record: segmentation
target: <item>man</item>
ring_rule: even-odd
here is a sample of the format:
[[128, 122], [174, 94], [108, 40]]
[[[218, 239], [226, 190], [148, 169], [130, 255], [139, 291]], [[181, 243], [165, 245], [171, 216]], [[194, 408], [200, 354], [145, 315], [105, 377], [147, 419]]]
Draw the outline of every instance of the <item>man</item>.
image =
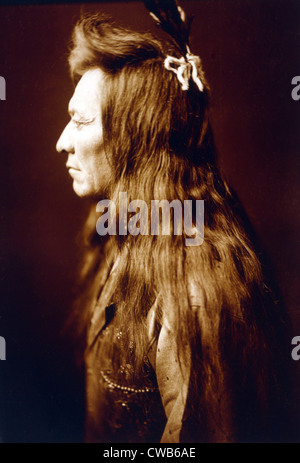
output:
[[[151, 35], [133, 32], [120, 27], [100, 15], [88, 16], [79, 21], [74, 31], [73, 46], [69, 60], [72, 76], [77, 85], [69, 106], [70, 119], [57, 144], [58, 151], [65, 154], [75, 193], [91, 199], [91, 211], [84, 229], [85, 244], [77, 304], [78, 321], [86, 338], [85, 356], [87, 405], [86, 440], [92, 442], [227, 442], [273, 439], [270, 421], [280, 397], [279, 374], [275, 361], [279, 354], [273, 349], [278, 342], [276, 309], [265, 285], [260, 264], [236, 210], [230, 191], [217, 170], [208, 112], [209, 91], [199, 58], [190, 52], [184, 12], [176, 9], [175, 22], [161, 15], [160, 21], [170, 22], [174, 43], [164, 43]], [[197, 220], [197, 200], [205, 203], [204, 239], [199, 245], [187, 246], [188, 230], [179, 224], [176, 208], [169, 217], [170, 232], [166, 234], [163, 226], [153, 233], [150, 216], [141, 213], [135, 221], [135, 234], [123, 226], [128, 217], [122, 208], [121, 199], [125, 192], [127, 205], [137, 200], [146, 204], [148, 214], [154, 201], [178, 202], [184, 206], [190, 200], [190, 213], [195, 233], [200, 232]], [[114, 205], [107, 216], [106, 237], [97, 233], [101, 200]], [[182, 26], [174, 29], [176, 21]]]

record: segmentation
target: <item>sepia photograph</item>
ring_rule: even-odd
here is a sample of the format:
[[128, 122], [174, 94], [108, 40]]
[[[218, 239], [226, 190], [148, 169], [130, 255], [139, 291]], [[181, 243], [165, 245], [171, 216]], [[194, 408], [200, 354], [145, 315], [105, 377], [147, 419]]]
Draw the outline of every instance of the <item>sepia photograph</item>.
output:
[[[300, 443], [300, 82], [300, 4], [298, 0], [112, 0], [88, 2], [0, 0], [0, 18], [1, 290], [0, 321], [0, 443], [93, 443], [103, 447], [102, 457], [138, 459], [142, 443], [147, 458], [158, 456], [195, 457], [194, 451], [200, 443]], [[159, 447], [166, 444], [169, 454], [158, 454]]]

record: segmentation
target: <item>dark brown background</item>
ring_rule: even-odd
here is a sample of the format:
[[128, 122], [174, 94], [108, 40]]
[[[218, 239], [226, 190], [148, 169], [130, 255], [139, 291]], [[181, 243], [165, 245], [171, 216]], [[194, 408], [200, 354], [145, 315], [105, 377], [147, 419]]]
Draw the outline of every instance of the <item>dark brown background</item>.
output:
[[[76, 235], [84, 214], [84, 205], [74, 194], [64, 164], [66, 160], [55, 152], [55, 142], [68, 119], [66, 109], [72, 90], [66, 63], [68, 43], [73, 25], [83, 11], [102, 11], [110, 14], [126, 26], [141, 30], [156, 30], [141, 2], [99, 2], [93, 4], [0, 6], [0, 73], [7, 82], [7, 101], [0, 101], [1, 197], [1, 281], [3, 285], [1, 296], [0, 335], [5, 336], [7, 345], [7, 360], [0, 362], [2, 422], [1, 437], [4, 442], [76, 442], [82, 439], [83, 405], [83, 386], [81, 373], [76, 371], [70, 346], [61, 330], [70, 305], [77, 252]], [[300, 102], [291, 99], [291, 79], [300, 73], [299, 53], [300, 5], [298, 0], [181, 0], [181, 5], [195, 17], [192, 33], [192, 51], [201, 55], [213, 93], [212, 115], [221, 166], [227, 178], [240, 197], [262, 244], [276, 278], [293, 326], [293, 335], [300, 336], [299, 283], [299, 242], [300, 208], [299, 117]], [[294, 387], [294, 413], [290, 439], [299, 440], [299, 377], [300, 363], [288, 358]]]

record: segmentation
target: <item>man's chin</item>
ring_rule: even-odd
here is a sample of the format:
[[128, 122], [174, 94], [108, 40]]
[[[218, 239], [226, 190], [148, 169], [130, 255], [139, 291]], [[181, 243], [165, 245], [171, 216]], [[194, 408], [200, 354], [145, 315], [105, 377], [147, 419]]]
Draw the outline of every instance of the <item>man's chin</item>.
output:
[[86, 198], [96, 202], [103, 199], [109, 199], [110, 195], [109, 190], [109, 188], [104, 188], [97, 190], [94, 189], [86, 185], [75, 180], [73, 180], [73, 189], [76, 195], [81, 198]]
[[83, 198], [87, 198], [91, 196], [92, 196], [92, 192], [89, 191], [89, 188], [83, 184], [75, 180], [73, 180], [73, 190], [78, 197]]

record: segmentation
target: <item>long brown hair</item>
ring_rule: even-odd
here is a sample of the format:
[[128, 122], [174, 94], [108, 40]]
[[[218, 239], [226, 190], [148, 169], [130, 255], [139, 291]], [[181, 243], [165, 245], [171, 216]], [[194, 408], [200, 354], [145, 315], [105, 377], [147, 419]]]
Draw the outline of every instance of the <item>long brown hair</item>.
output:
[[[152, 199], [205, 200], [205, 237], [202, 246], [185, 247], [185, 236], [132, 235], [111, 237], [109, 241], [109, 256], [119, 256], [114, 300], [122, 323], [128, 327], [135, 344], [135, 359], [137, 371], [141, 365], [149, 343], [146, 320], [151, 305], [158, 299], [157, 319], [161, 324], [165, 316], [173, 320], [172, 328], [177, 339], [179, 361], [186, 361], [187, 353], [191, 351], [190, 406], [196, 440], [208, 441], [213, 439], [208, 432], [213, 420], [221, 424], [227, 419], [219, 416], [227, 413], [225, 403], [230, 404], [232, 426], [237, 440], [256, 440], [273, 439], [262, 432], [280, 398], [280, 374], [278, 366], [282, 354], [276, 346], [282, 342], [278, 309], [264, 279], [261, 265], [238, 211], [236, 200], [216, 167], [215, 150], [208, 112], [209, 90], [201, 66], [198, 70], [205, 89], [201, 93], [191, 79], [189, 91], [183, 91], [175, 75], [163, 67], [166, 55], [180, 57], [177, 48], [150, 35], [134, 32], [115, 25], [111, 20], [100, 15], [82, 17], [74, 29], [73, 46], [69, 59], [72, 76], [76, 82], [88, 69], [99, 66], [105, 73], [105, 90], [102, 101], [103, 133], [106, 153], [114, 173], [110, 197], [118, 207], [119, 192], [127, 192], [128, 202], [142, 198], [149, 207]], [[84, 232], [86, 245], [84, 249], [79, 287], [84, 289], [84, 297], [78, 298], [80, 326], [86, 326], [93, 299], [99, 290], [107, 241], [97, 235], [95, 227], [96, 215], [93, 205]], [[193, 301], [192, 292], [198, 294], [198, 302]]]

